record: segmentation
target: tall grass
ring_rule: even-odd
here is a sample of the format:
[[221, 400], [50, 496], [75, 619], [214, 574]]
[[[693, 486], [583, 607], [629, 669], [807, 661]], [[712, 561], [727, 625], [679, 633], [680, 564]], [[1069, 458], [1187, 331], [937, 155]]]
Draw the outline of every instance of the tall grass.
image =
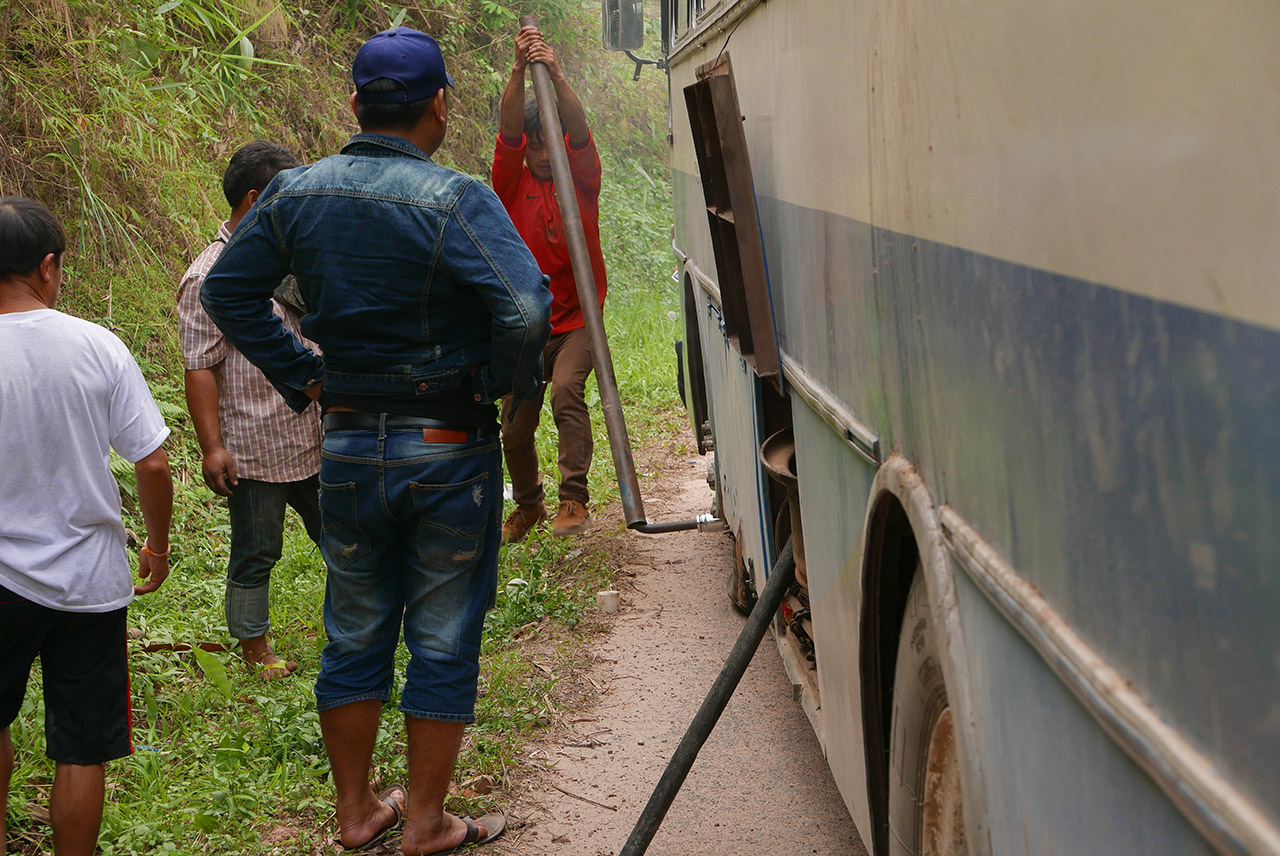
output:
[[[225, 505], [201, 481], [199, 455], [185, 410], [173, 307], [177, 278], [225, 214], [218, 181], [229, 153], [252, 137], [280, 140], [308, 161], [335, 151], [354, 128], [345, 105], [348, 62], [362, 38], [399, 20], [439, 35], [457, 81], [449, 141], [437, 159], [475, 174], [486, 174], [517, 9], [494, 0], [396, 4], [310, 0], [163, 0], [12, 0], [0, 7], [0, 128], [0, 193], [38, 197], [58, 211], [72, 236], [62, 308], [111, 328], [132, 348], [174, 433], [168, 445], [177, 481], [173, 574], [161, 591], [136, 601], [129, 619], [150, 644], [230, 643], [221, 609], [229, 533]], [[111, 766], [101, 845], [104, 854], [313, 854], [330, 851], [332, 794], [311, 688], [322, 645], [323, 563], [296, 519], [289, 518], [284, 556], [272, 574], [272, 625], [278, 649], [303, 665], [298, 677], [263, 684], [230, 652], [134, 651], [131, 658], [136, 754]], [[587, 107], [606, 165], [601, 230], [611, 280], [605, 319], [632, 436], [642, 445], [667, 436], [676, 418], [671, 342], [676, 335], [665, 146], [665, 82], [656, 74], [632, 85], [629, 65], [598, 51], [598, 6], [573, 0], [536, 0], [520, 7], [538, 13]], [[523, 743], [555, 716], [555, 688], [560, 668], [593, 627], [593, 593], [611, 582], [608, 538], [554, 539], [544, 530], [503, 551], [497, 608], [486, 618], [477, 724], [467, 732], [451, 809], [477, 809], [496, 799], [461, 786], [482, 773], [508, 784], [521, 773]], [[8, 811], [12, 853], [41, 853], [52, 847], [43, 818], [53, 767], [43, 756], [42, 711], [37, 673], [12, 731], [19, 756]], [[603, 426], [596, 420], [596, 457], [589, 478], [595, 515], [606, 518], [606, 534], [622, 531], [605, 510], [618, 496]], [[394, 707], [387, 707], [378, 736], [375, 778], [404, 780], [403, 731]], [[548, 484], [556, 484], [554, 422], [547, 413], [537, 442]], [[118, 466], [130, 529], [142, 531], [132, 500], [131, 467]]]

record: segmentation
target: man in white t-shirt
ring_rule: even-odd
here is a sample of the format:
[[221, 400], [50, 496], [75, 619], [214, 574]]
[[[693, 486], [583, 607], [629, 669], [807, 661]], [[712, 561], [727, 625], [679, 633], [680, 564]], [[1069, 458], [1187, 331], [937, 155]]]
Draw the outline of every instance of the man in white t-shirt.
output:
[[[0, 199], [0, 854], [9, 784], [16, 763], [9, 728], [18, 715], [35, 658], [41, 659], [45, 707], [46, 753], [57, 765], [49, 810], [57, 856], [87, 856], [95, 850], [105, 800], [105, 762], [132, 753], [126, 647], [126, 610], [134, 595], [155, 591], [167, 577], [173, 487], [164, 442], [169, 433], [142, 375], [126, 346], [107, 329], [53, 310], [62, 280], [63, 230], [54, 216], [36, 201], [11, 197]], [[129, 567], [118, 487], [108, 465], [110, 448], [135, 465], [139, 504], [148, 531], [139, 554], [141, 584], [134, 586]]]

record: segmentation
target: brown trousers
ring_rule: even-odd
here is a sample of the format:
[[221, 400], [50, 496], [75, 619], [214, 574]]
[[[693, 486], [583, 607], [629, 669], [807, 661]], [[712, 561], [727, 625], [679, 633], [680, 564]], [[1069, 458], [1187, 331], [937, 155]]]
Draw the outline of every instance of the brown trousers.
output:
[[[544, 374], [551, 386], [551, 409], [559, 434], [558, 464], [560, 473], [559, 501], [574, 500], [584, 505], [588, 503], [587, 475], [593, 452], [593, 440], [590, 416], [584, 398], [586, 381], [593, 369], [590, 337], [585, 327], [551, 336], [544, 350]], [[519, 405], [513, 422], [508, 420], [510, 401], [505, 404], [502, 421], [502, 440], [508, 473], [512, 483], [514, 498], [519, 505], [536, 505], [545, 499], [534, 435], [539, 424], [545, 389], [545, 384], [535, 397]]]

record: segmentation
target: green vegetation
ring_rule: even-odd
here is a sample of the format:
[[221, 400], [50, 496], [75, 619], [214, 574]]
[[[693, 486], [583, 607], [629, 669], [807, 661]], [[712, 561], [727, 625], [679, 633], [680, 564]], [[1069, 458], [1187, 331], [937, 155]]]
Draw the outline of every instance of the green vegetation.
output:
[[[229, 153], [253, 137], [280, 140], [308, 161], [335, 151], [355, 128], [346, 106], [349, 60], [363, 38], [401, 21], [438, 35], [458, 84], [451, 106], [451, 134], [438, 160], [474, 174], [486, 175], [518, 9], [497, 0], [457, 0], [428, 4], [245, 0], [11, 0], [0, 8], [0, 194], [40, 198], [61, 216], [72, 237], [62, 309], [115, 330], [139, 360], [174, 434], [168, 445], [177, 481], [173, 575], [160, 591], [135, 602], [129, 623], [144, 634], [131, 648], [136, 755], [112, 764], [101, 844], [107, 854], [310, 854], [331, 851], [332, 793], [311, 688], [322, 645], [323, 564], [292, 516], [283, 559], [272, 576], [272, 620], [278, 650], [303, 664], [298, 677], [262, 684], [231, 651], [175, 650], [198, 643], [229, 643], [221, 611], [229, 529], [224, 505], [201, 481], [198, 448], [185, 410], [173, 307], [177, 279], [226, 213], [218, 182]], [[677, 418], [671, 342], [677, 337], [669, 237], [665, 81], [652, 70], [632, 84], [630, 64], [599, 50], [598, 4], [587, 0], [529, 0], [518, 11], [537, 13], [589, 111], [605, 163], [602, 232], [611, 285], [606, 314], [623, 399], [637, 446], [670, 436]], [[555, 676], [596, 623], [591, 618], [594, 592], [611, 581], [610, 540], [622, 531], [621, 516], [604, 510], [617, 494], [603, 425], [598, 423], [591, 484], [595, 515], [605, 521], [601, 535], [565, 541], [541, 531], [503, 553], [498, 604], [486, 622], [479, 720], [468, 732], [451, 807], [467, 811], [499, 798], [460, 785], [482, 774], [508, 785], [519, 772], [522, 743], [555, 716]], [[19, 758], [8, 807], [11, 853], [41, 853], [52, 847], [43, 818], [53, 771], [44, 756], [38, 674], [13, 731]], [[398, 712], [388, 705], [375, 758], [375, 778], [386, 782], [405, 779]], [[538, 441], [544, 469], [554, 486], [556, 429], [547, 412]], [[132, 501], [131, 467], [116, 461], [131, 530], [142, 531]]]

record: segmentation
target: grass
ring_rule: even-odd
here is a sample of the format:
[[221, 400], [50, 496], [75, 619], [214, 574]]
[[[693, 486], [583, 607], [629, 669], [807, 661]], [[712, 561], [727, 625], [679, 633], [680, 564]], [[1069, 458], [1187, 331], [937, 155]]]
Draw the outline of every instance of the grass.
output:
[[[73, 234], [63, 308], [111, 328], [132, 348], [174, 433], [168, 446], [177, 482], [174, 573], [159, 592], [137, 600], [129, 619], [153, 643], [230, 642], [221, 608], [229, 534], [225, 505], [201, 483], [199, 455], [183, 401], [172, 295], [183, 266], [204, 245], [218, 218], [216, 177], [233, 141], [284, 129], [297, 150], [320, 155], [344, 135], [335, 114], [313, 111], [309, 119], [286, 123], [286, 111], [245, 95], [279, 88], [286, 102], [307, 72], [324, 98], [342, 89], [340, 65], [303, 59], [272, 69], [279, 82], [226, 72], [244, 68], [223, 27], [217, 54], [191, 59], [191, 20], [175, 23], [150, 7], [70, 4], [93, 19], [99, 39], [64, 39], [58, 4], [28, 0], [27, 11], [43, 17], [19, 27], [0, 10], [0, 42], [11, 57], [20, 30], [30, 62], [0, 70], [0, 95], [19, 107], [7, 120], [28, 125], [14, 140], [20, 159], [0, 162], [0, 190], [31, 193], [58, 207]], [[272, 575], [272, 621], [277, 649], [302, 664], [301, 676], [264, 685], [231, 652], [132, 651], [136, 754], [110, 765], [107, 804], [100, 843], [103, 854], [313, 854], [330, 851], [333, 797], [311, 687], [322, 649], [323, 562], [290, 513], [284, 555]], [[594, 384], [588, 387], [597, 447], [589, 479], [595, 516], [607, 520], [600, 537], [554, 540], [545, 529], [502, 553], [497, 607], [486, 618], [477, 724], [467, 731], [450, 808], [473, 811], [501, 798], [461, 787], [479, 775], [508, 785], [522, 774], [521, 748], [555, 717], [556, 676], [593, 629], [594, 593], [612, 585], [611, 541], [624, 531], [620, 515], [605, 513], [618, 495]], [[605, 318], [634, 445], [662, 444], [677, 423], [673, 353], [677, 296], [669, 250], [669, 193], [658, 125], [664, 89], [655, 75], [647, 89], [631, 87], [628, 66], [601, 72], [602, 59], [583, 47], [576, 66], [604, 157], [606, 176], [601, 228], [611, 280]], [[11, 853], [34, 854], [52, 849], [44, 812], [53, 768], [44, 757], [38, 665], [13, 734], [18, 756], [8, 810]], [[476, 172], [487, 162], [494, 124], [477, 102], [460, 119], [448, 160]], [[468, 72], [483, 79], [490, 97], [500, 87], [505, 49], [486, 48], [478, 23], [449, 30], [455, 51], [469, 51]], [[375, 753], [376, 781], [405, 779], [402, 721], [393, 704], [384, 710]], [[327, 30], [328, 43], [350, 43], [359, 29], [330, 9], [281, 8], [303, 35]], [[552, 21], [570, 43], [587, 47], [597, 38], [592, 10], [560, 4], [571, 11]], [[548, 408], [537, 442], [547, 484], [554, 485], [557, 436]], [[141, 532], [132, 497], [131, 467], [117, 464], [129, 528]], [[131, 70], [120, 57], [147, 51], [119, 34], [160, 47], [152, 65]], [[340, 12], [366, 24], [374, 14], [354, 0]], [[71, 86], [76, 110], [58, 110], [58, 87]], [[501, 18], [504, 5], [486, 2], [484, 14]], [[458, 2], [455, 13], [479, 18], [469, 3]], [[103, 34], [129, 50], [106, 51]], [[101, 66], [95, 87], [82, 83]]]
[[[204, 669], [194, 656], [170, 651], [131, 654], [137, 754], [110, 765], [108, 803], [100, 842], [103, 854], [318, 853], [330, 836], [332, 789], [310, 688], [322, 647], [323, 565], [317, 551], [290, 512], [285, 553], [272, 575], [272, 622], [277, 649], [303, 664], [300, 677], [263, 684], [229, 652], [203, 655], [217, 665]], [[620, 515], [602, 538], [555, 539], [544, 528], [502, 554], [497, 607], [486, 618], [477, 724], [468, 730], [456, 778], [460, 784], [483, 774], [510, 784], [521, 769], [520, 750], [534, 732], [554, 719], [555, 670], [534, 663], [525, 643], [534, 635], [566, 656], [589, 635], [594, 593], [611, 585], [608, 538], [623, 531]], [[190, 480], [179, 492], [179, 526], [186, 535], [175, 541], [178, 560], [165, 587], [131, 607], [131, 625], [145, 631], [147, 642], [230, 642], [221, 610], [228, 539], [225, 509], [208, 489]], [[644, 284], [620, 281], [628, 267], [614, 258], [615, 282], [606, 309], [628, 423], [637, 446], [659, 442], [673, 432], [674, 382], [670, 349], [676, 326], [668, 317], [677, 297], [664, 268], [643, 273]], [[13, 733], [19, 757], [9, 812], [10, 827], [31, 844], [49, 846], [48, 829], [36, 821], [52, 780], [52, 766], [43, 758], [42, 709], [35, 679]], [[385, 782], [405, 779], [402, 720], [392, 704], [385, 709], [375, 754], [375, 778]], [[597, 517], [617, 496], [603, 425], [595, 420], [597, 452], [589, 478]], [[555, 484], [555, 430], [548, 410], [537, 442], [549, 484]], [[450, 801], [455, 810], [481, 809], [490, 800], [460, 793]], [[398, 666], [401, 680], [407, 654], [401, 647]]]

